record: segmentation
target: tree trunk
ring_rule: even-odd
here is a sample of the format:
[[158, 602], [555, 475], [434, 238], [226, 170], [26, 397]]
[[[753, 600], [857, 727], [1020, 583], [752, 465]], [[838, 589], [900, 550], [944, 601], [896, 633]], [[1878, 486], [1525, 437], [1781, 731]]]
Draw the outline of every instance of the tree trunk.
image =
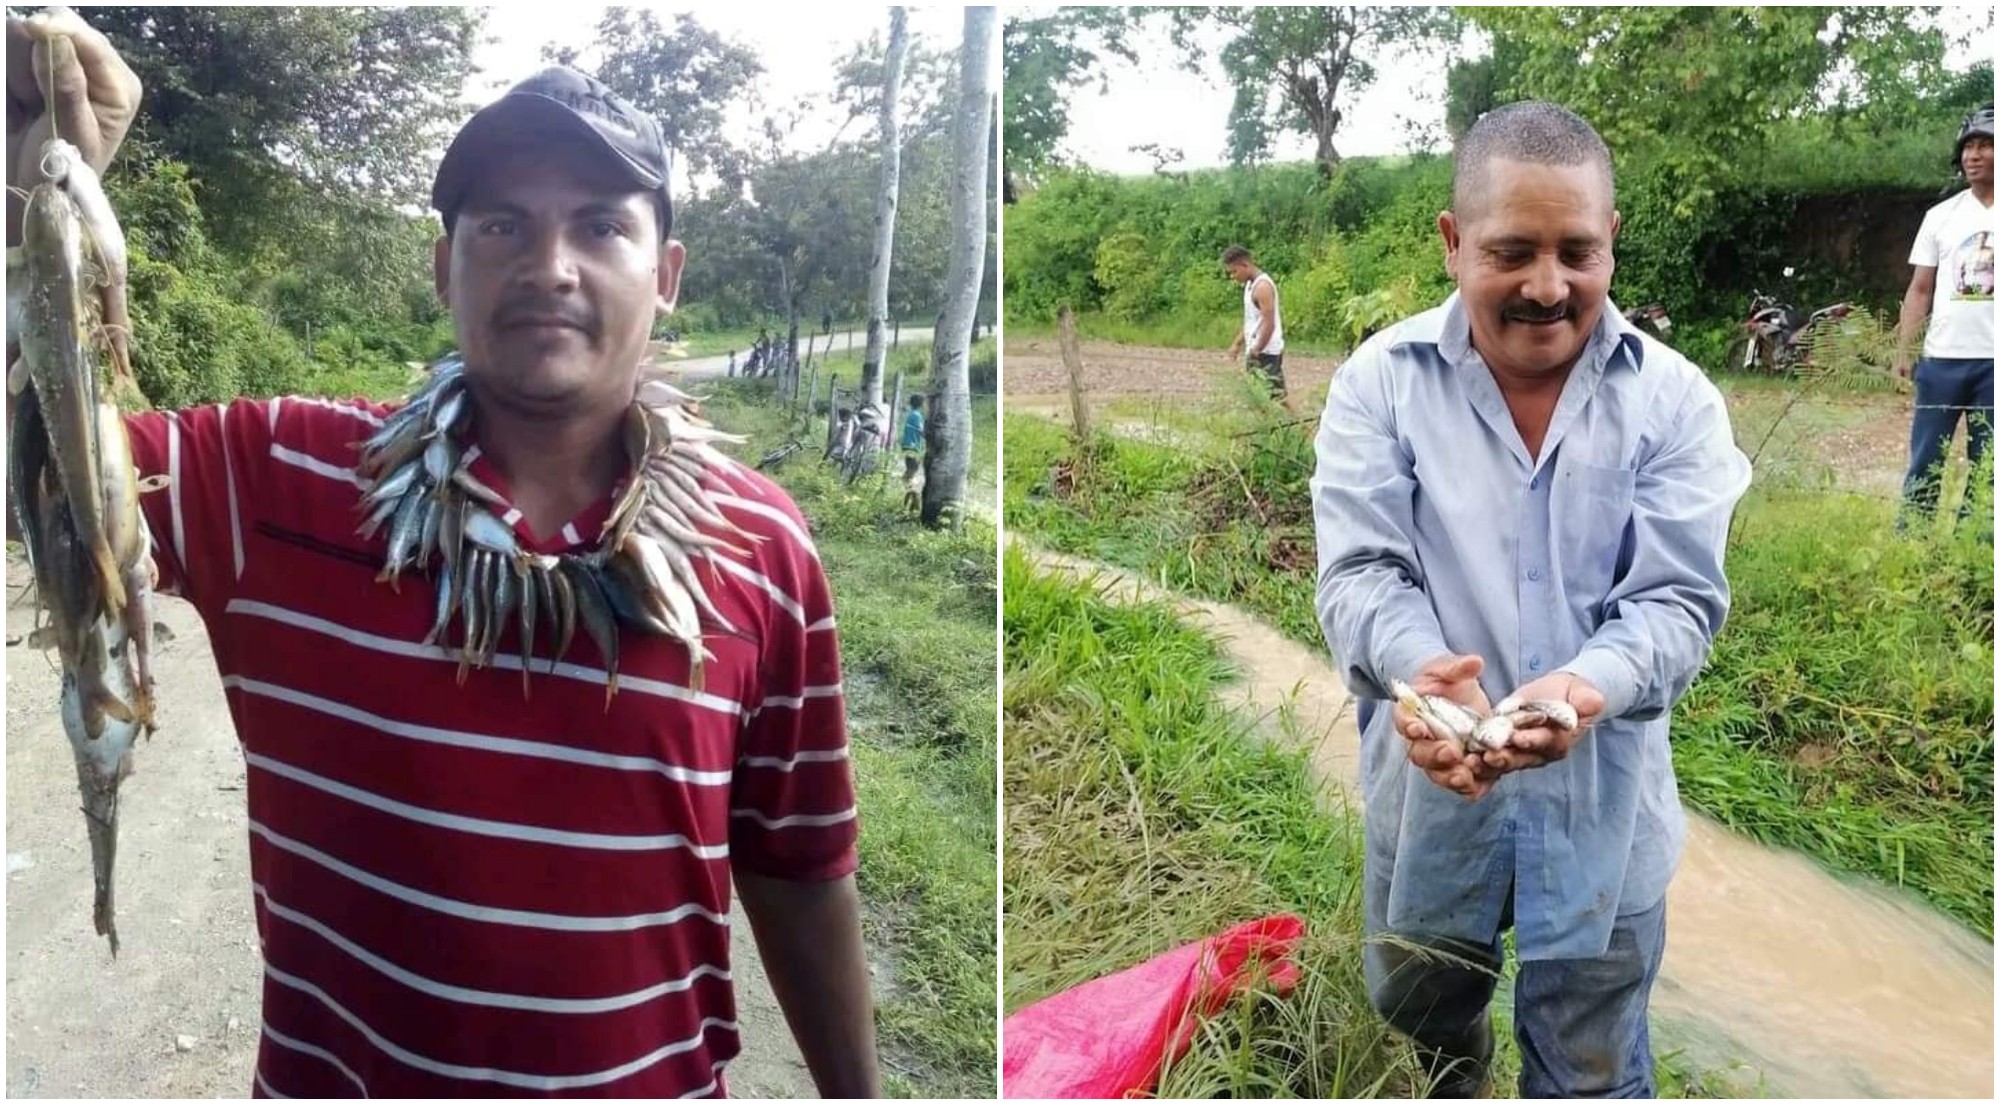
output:
[[922, 519], [929, 526], [940, 526], [947, 512], [957, 515], [962, 509], [971, 451], [971, 417], [969, 383], [970, 335], [984, 268], [986, 196], [989, 138], [993, 97], [991, 61], [997, 9], [987, 6], [965, 8], [964, 39], [959, 68], [959, 100], [954, 127], [954, 161], [952, 191], [952, 237], [945, 290], [945, 307], [938, 320], [933, 339], [931, 412], [928, 420]]
[[[770, 356], [774, 362], [778, 396], [788, 401], [792, 393], [790, 365], [779, 349], [773, 348]], [[780, 274], [780, 293], [789, 317], [795, 317], [790, 262], [781, 255], [778, 259]]]
[[798, 354], [799, 316], [797, 304], [793, 303], [788, 306], [789, 316], [789, 325], [786, 350], [787, 363], [791, 384], [789, 393], [795, 405], [799, 395], [800, 369], [801, 362]]
[[900, 129], [896, 114], [907, 42], [905, 8], [898, 6], [890, 9], [890, 25], [879, 119], [882, 163], [877, 203], [868, 306], [867, 339], [861, 383], [865, 403], [880, 405], [882, 393], [882, 367], [885, 359], [887, 306], [900, 167]]

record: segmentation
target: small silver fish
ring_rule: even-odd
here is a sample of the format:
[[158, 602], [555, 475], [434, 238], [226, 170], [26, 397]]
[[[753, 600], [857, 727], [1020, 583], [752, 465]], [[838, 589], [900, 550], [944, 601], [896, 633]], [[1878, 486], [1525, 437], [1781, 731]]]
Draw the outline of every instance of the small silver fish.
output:
[[564, 566], [570, 576], [571, 590], [575, 603], [576, 617], [598, 648], [607, 668], [606, 710], [617, 690], [618, 630], [609, 600], [604, 591], [605, 584], [595, 569], [586, 564], [566, 559]]
[[482, 510], [469, 511], [464, 521], [464, 537], [475, 545], [491, 551], [507, 555], [514, 555], [520, 551], [518, 538], [512, 528], [489, 512]]
[[1519, 729], [1545, 727], [1574, 731], [1580, 722], [1576, 709], [1566, 702], [1551, 700], [1519, 701], [1510, 697], [1501, 702], [1493, 715], [1481, 721], [1473, 736], [1473, 742], [1483, 748], [1494, 749], [1506, 747], [1511, 744], [1513, 733]]
[[483, 667], [490, 663], [507, 628], [521, 597], [515, 573], [510, 560], [496, 555], [492, 557], [493, 568], [492, 585], [488, 593], [493, 596], [489, 631], [478, 662]]
[[518, 610], [519, 651], [524, 699], [530, 696], [530, 663], [533, 652], [537, 610], [540, 601], [537, 574], [517, 557], [512, 569], [518, 580], [520, 595]]
[[1417, 694], [1410, 685], [1399, 679], [1392, 679], [1390, 688], [1398, 703], [1424, 723], [1434, 739], [1451, 743], [1462, 751], [1480, 722], [1479, 717], [1460, 705], [1440, 696]]
[[436, 615], [432, 627], [421, 642], [428, 646], [442, 638], [454, 614], [459, 598], [452, 563], [445, 563], [440, 566], [436, 581], [437, 597]]

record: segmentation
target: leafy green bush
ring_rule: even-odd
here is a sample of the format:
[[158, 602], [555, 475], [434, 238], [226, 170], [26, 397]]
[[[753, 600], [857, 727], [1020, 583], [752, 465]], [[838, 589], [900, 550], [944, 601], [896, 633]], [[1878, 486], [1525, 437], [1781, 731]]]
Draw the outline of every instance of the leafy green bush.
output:
[[1116, 319], [1135, 321], [1153, 315], [1161, 308], [1160, 274], [1153, 264], [1146, 238], [1127, 224], [1100, 241], [1095, 252], [1094, 279], [1104, 293], [1103, 304], [1106, 312]]
[[[320, 224], [301, 226], [296, 243], [273, 243], [255, 258], [230, 257], [213, 245], [200, 201], [200, 184], [182, 163], [163, 157], [141, 139], [130, 144], [105, 182], [128, 242], [134, 365], [141, 389], [155, 406], [172, 408], [240, 397], [294, 393], [387, 396], [407, 389], [407, 363], [431, 361], [456, 345], [452, 322], [427, 278], [429, 225], [390, 212], [327, 210]], [[353, 230], [348, 250], [324, 250], [312, 243]], [[287, 217], [308, 218], [303, 208]]]
[[[1234, 317], [1237, 291], [1220, 275], [1215, 256], [1228, 243], [1246, 244], [1282, 288], [1288, 338], [1309, 345], [1350, 347], [1378, 301], [1353, 299], [1396, 287], [1421, 310], [1452, 292], [1435, 218], [1451, 205], [1452, 166], [1446, 157], [1351, 158], [1323, 182], [1308, 164], [1121, 178], [1088, 171], [1057, 172], [1008, 211], [1004, 281], [1009, 320], [1037, 330], [1049, 327], [1064, 303], [1136, 340], [1207, 343], [1209, 321]], [[1886, 262], [1879, 241], [1870, 251], [1815, 230], [1816, 220], [1833, 218], [1865, 235], [1897, 226], [1950, 188], [1944, 152], [1957, 119], [1933, 103], [1899, 128], [1877, 120], [1795, 119], [1771, 124], [1768, 139], [1716, 188], [1693, 181], [1683, 160], [1619, 161], [1616, 199], [1623, 218], [1613, 299], [1627, 306], [1660, 301], [1676, 321], [1675, 342], [1711, 371], [1721, 366], [1753, 289], [1783, 292], [1806, 309], [1837, 299], [1855, 300], [1878, 311], [1893, 311], [1906, 269]], [[1787, 284], [1781, 269], [1795, 263], [1804, 271]]]
[[1354, 289], [1346, 245], [1339, 236], [1329, 236], [1309, 268], [1295, 278], [1283, 289], [1281, 312], [1289, 335], [1334, 335], [1343, 333], [1345, 328], [1342, 318], [1343, 304], [1353, 297]]
[[969, 388], [975, 394], [997, 395], [999, 385], [998, 372], [998, 355], [997, 342], [989, 338], [972, 343], [968, 368]]
[[308, 363], [294, 340], [261, 311], [228, 298], [207, 274], [185, 274], [134, 249], [131, 253], [130, 273], [133, 307], [133, 362], [141, 389], [156, 406], [171, 408], [303, 389], [309, 380]]

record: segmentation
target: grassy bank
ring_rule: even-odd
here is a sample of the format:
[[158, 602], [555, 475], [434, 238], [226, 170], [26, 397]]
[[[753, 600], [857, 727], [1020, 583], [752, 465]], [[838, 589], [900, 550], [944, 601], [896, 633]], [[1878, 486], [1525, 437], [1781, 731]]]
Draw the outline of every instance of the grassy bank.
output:
[[[1312, 776], [1303, 752], [1281, 748], [1220, 703], [1218, 689], [1232, 674], [1217, 641], [1178, 622], [1165, 605], [1111, 603], [1090, 588], [1036, 572], [1012, 550], [1005, 561], [1006, 1004], [1011, 1010], [1249, 919], [1289, 911], [1306, 920], [1309, 936], [1294, 955], [1303, 979], [1287, 997], [1253, 990], [1204, 1025], [1187, 1055], [1167, 1070], [1157, 1091], [1161, 1097], [1411, 1097], [1425, 1088], [1422, 1071], [1369, 1005], [1362, 975], [1361, 841], [1358, 820]], [[1520, 1066], [1508, 1027], [1510, 1003], [1495, 1004], [1500, 1040], [1494, 1072], [1497, 1093], [1511, 1094]], [[1656, 1069], [1664, 1096], [1698, 1096], [1704, 1085], [1668, 1054]]]
[[[814, 451], [793, 458], [774, 472], [809, 520], [836, 597], [862, 821], [860, 884], [867, 907], [867, 942], [884, 958], [875, 982], [886, 1079], [892, 1093], [930, 1097], [990, 1096], [994, 1093], [995, 701], [995, 534], [991, 524], [974, 517], [959, 534], [929, 532], [901, 515], [899, 494], [878, 494], [868, 480], [853, 491], [836, 481]], [[751, 435], [751, 458], [786, 438], [785, 412], [769, 405], [759, 384], [719, 384], [707, 411], [719, 426]], [[991, 407], [987, 407], [986, 466], [970, 478], [991, 485]]]
[[[1796, 454], [1760, 461], [1758, 482], [1741, 506], [1729, 561], [1735, 604], [1706, 671], [1675, 714], [1674, 748], [1683, 799], [1736, 830], [1805, 852], [1834, 867], [1910, 888], [1990, 938], [1993, 924], [1992, 564], [1990, 547], [1938, 531], [1907, 542], [1890, 537], [1892, 502], [1822, 490]], [[1051, 548], [1116, 563], [1191, 594], [1244, 605], [1301, 643], [1323, 647], [1313, 608], [1314, 549], [1308, 498], [1312, 425], [1272, 425], [1255, 413], [1206, 412], [1202, 441], [1153, 444], [1102, 435], [1085, 451], [1073, 452], [1063, 427], [1027, 415], [1007, 419], [1006, 517], [1009, 527]]]
[[1361, 844], [1356, 821], [1323, 809], [1303, 757], [1258, 741], [1217, 701], [1217, 687], [1229, 674], [1213, 640], [1179, 624], [1163, 605], [1111, 605], [1084, 588], [1036, 574], [1012, 551], [1005, 566], [1005, 719], [1007, 1004], [1010, 1010], [1245, 920], [1287, 910], [1305, 918], [1311, 938], [1297, 956], [1305, 975], [1292, 997], [1255, 996], [1217, 1017], [1160, 1085], [1161, 1097], [1410, 1096], [1423, 1085], [1415, 1067], [1368, 1007], [1359, 961]]

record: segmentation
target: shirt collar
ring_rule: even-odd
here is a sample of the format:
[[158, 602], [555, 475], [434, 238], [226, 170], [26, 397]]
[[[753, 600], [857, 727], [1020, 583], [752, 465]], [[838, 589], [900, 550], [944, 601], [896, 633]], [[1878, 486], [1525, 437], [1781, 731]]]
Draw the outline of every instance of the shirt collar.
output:
[[[1636, 373], [1641, 370], [1644, 357], [1640, 333], [1607, 296], [1597, 324], [1587, 342], [1577, 367], [1610, 367], [1613, 355], [1623, 350], [1625, 360]], [[1469, 321], [1459, 293], [1455, 291], [1448, 297], [1437, 343], [1438, 352], [1445, 361], [1455, 367], [1468, 363], [1475, 352], [1472, 346]]]

